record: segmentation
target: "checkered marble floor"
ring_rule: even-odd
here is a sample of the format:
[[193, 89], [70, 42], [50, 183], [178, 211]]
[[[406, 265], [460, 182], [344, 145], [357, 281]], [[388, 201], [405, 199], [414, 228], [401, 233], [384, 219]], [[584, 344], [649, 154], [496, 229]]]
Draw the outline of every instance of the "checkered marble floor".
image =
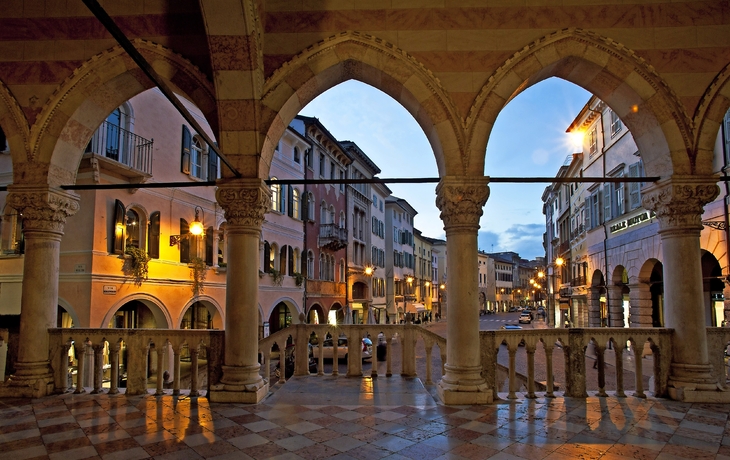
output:
[[391, 379], [311, 378], [294, 378], [259, 405], [209, 403], [204, 397], [76, 395], [68, 394], [37, 399], [0, 400], [0, 458], [16, 460], [39, 458], [71, 460], [89, 458], [130, 460], [147, 458], [172, 459], [415, 459], [560, 459], [583, 458], [627, 459], [730, 458], [729, 406], [680, 403], [666, 400], [627, 398], [547, 399], [503, 401], [487, 406], [445, 406], [438, 404], [418, 380]]

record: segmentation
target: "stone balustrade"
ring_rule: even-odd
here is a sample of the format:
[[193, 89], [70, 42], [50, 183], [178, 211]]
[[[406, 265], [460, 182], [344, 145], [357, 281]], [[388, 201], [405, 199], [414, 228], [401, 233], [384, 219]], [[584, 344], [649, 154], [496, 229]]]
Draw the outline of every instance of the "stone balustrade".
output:
[[[110, 395], [118, 393], [120, 382], [126, 384], [126, 394], [134, 395], [147, 393], [150, 377], [154, 374], [157, 396], [164, 393], [166, 370], [171, 380], [173, 394], [180, 394], [180, 366], [183, 355], [190, 360], [190, 395], [197, 395], [199, 390], [199, 355], [204, 349], [206, 358], [208, 385], [217, 383], [220, 378], [223, 354], [224, 332], [214, 330], [125, 329], [56, 328], [50, 330], [50, 359], [54, 372], [55, 387], [57, 392], [67, 392], [70, 385], [68, 375], [76, 374], [75, 393], [84, 393], [87, 386], [93, 387], [91, 394], [101, 393], [104, 381], [108, 381]], [[74, 358], [71, 364], [76, 363], [75, 369], [70, 373], [69, 350], [74, 347]]]
[[[572, 328], [481, 331], [479, 343], [483, 375], [489, 388], [500, 389], [500, 351], [508, 353], [507, 377], [508, 386], [507, 399], [516, 398], [522, 384], [526, 387], [525, 398], [537, 398], [535, 360], [537, 353], [548, 378], [540, 388], [547, 397], [557, 397], [553, 369], [554, 355], [564, 357], [565, 380], [560, 389], [563, 397], [587, 397], [586, 362], [598, 361], [598, 396], [606, 396], [606, 361], [615, 367], [615, 380], [611, 386], [617, 397], [625, 396], [623, 367], [626, 348], [630, 346], [635, 379], [633, 396], [644, 397], [646, 389], [656, 397], [667, 397], [673, 335], [673, 330], [664, 328]], [[71, 386], [77, 394], [91, 387], [91, 393], [100, 393], [107, 388], [110, 394], [119, 393], [119, 381], [126, 380], [126, 394], [142, 394], [155, 389], [155, 394], [164, 394], [164, 370], [170, 371], [172, 393], [181, 393], [180, 363], [184, 354], [190, 363], [190, 394], [197, 395], [200, 388], [198, 380], [198, 355], [205, 351], [208, 386], [220, 381], [223, 355], [224, 331], [206, 330], [130, 329], [73, 329], [49, 329], [56, 391], [65, 393]], [[349, 344], [358, 343], [356, 347], [349, 347], [347, 356], [337, 356], [338, 347], [333, 347], [333, 360], [346, 359], [346, 376], [363, 376], [361, 338], [369, 337], [373, 342], [371, 376], [378, 376], [377, 354], [378, 336], [382, 333], [386, 347], [385, 377], [397, 374], [407, 377], [421, 377], [426, 385], [438, 382], [444, 373], [443, 365], [446, 361], [446, 339], [421, 326], [408, 323], [397, 325], [293, 325], [259, 341], [259, 351], [262, 377], [272, 383], [271, 368], [293, 345], [294, 376], [309, 376], [309, 347], [296, 345], [313, 343], [312, 348], [318, 371], [311, 378], [324, 375], [324, 350], [322, 346], [325, 337], [346, 338]], [[707, 328], [711, 364], [720, 386], [726, 388], [727, 369], [724, 358], [725, 349], [730, 340], [730, 328]], [[74, 346], [76, 383], [69, 383], [69, 348]], [[416, 359], [417, 348], [425, 351], [425, 371], [417, 372]], [[432, 369], [434, 345], [438, 347], [441, 369]], [[399, 369], [393, 369], [394, 345], [400, 350]], [[652, 369], [643, 369], [643, 356], [651, 355]], [[642, 378], [647, 373], [651, 374], [652, 388], [645, 388]], [[521, 359], [526, 372], [518, 378], [517, 364]], [[339, 375], [338, 365], [333, 365], [331, 376]], [[285, 383], [285, 372], [280, 372], [279, 383]], [[126, 379], [120, 377], [120, 372], [126, 373]]]

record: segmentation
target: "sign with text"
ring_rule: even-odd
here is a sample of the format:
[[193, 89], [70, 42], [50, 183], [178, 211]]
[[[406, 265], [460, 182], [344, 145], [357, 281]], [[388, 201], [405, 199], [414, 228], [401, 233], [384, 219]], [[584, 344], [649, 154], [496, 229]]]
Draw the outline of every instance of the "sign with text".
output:
[[104, 285], [103, 288], [103, 294], [106, 295], [116, 295], [117, 291], [117, 286], [113, 285]]

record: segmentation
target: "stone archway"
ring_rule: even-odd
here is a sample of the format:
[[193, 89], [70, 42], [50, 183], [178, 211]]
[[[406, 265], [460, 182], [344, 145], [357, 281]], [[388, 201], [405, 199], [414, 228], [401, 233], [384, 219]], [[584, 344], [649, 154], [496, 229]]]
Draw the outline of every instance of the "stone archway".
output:
[[704, 299], [705, 326], [709, 327], [722, 327], [724, 320], [724, 301], [723, 292], [725, 285], [721, 266], [719, 262], [713, 254], [707, 251], [702, 251], [702, 259], [701, 259]]
[[608, 324], [608, 308], [606, 302], [606, 285], [603, 273], [599, 270], [595, 270], [592, 276], [589, 290], [588, 309], [588, 327], [606, 327]]
[[[500, 67], [481, 90], [474, 103], [467, 118], [470, 122], [469, 132], [470, 152], [483, 152], [493, 125], [502, 108], [521, 91], [547, 78], [555, 76], [571, 82], [589, 91], [608, 104], [627, 126], [631, 132], [642, 155], [647, 176], [670, 176], [674, 174], [692, 174], [697, 172], [696, 157], [692, 154], [691, 121], [681, 102], [658, 73], [631, 50], [607, 38], [586, 30], [572, 28], [562, 30], [539, 39], [519, 51]], [[706, 163], [702, 170], [710, 173]]]

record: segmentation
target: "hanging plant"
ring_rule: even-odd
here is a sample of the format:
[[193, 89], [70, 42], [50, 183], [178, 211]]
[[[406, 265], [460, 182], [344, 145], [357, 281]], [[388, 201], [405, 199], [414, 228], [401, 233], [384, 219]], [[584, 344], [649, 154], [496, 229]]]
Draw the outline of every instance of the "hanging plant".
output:
[[298, 272], [294, 272], [293, 275], [295, 278], [295, 282], [297, 287], [303, 286], [302, 285], [304, 281], [304, 276], [303, 274]]
[[142, 283], [148, 279], [148, 265], [150, 258], [148, 254], [142, 249], [132, 246], [128, 246], [125, 250], [124, 262], [122, 268], [123, 273], [133, 279], [133, 283], [138, 287], [142, 285]]
[[271, 277], [274, 285], [279, 286], [281, 286], [283, 281], [283, 274], [275, 269], [270, 269], [269, 274]]
[[206, 278], [207, 274], [207, 266], [204, 260], [198, 257], [194, 257], [189, 264], [190, 270], [190, 276], [192, 280], [192, 284], [191, 289], [194, 297], [196, 297], [204, 292], [204, 286], [203, 284]]

